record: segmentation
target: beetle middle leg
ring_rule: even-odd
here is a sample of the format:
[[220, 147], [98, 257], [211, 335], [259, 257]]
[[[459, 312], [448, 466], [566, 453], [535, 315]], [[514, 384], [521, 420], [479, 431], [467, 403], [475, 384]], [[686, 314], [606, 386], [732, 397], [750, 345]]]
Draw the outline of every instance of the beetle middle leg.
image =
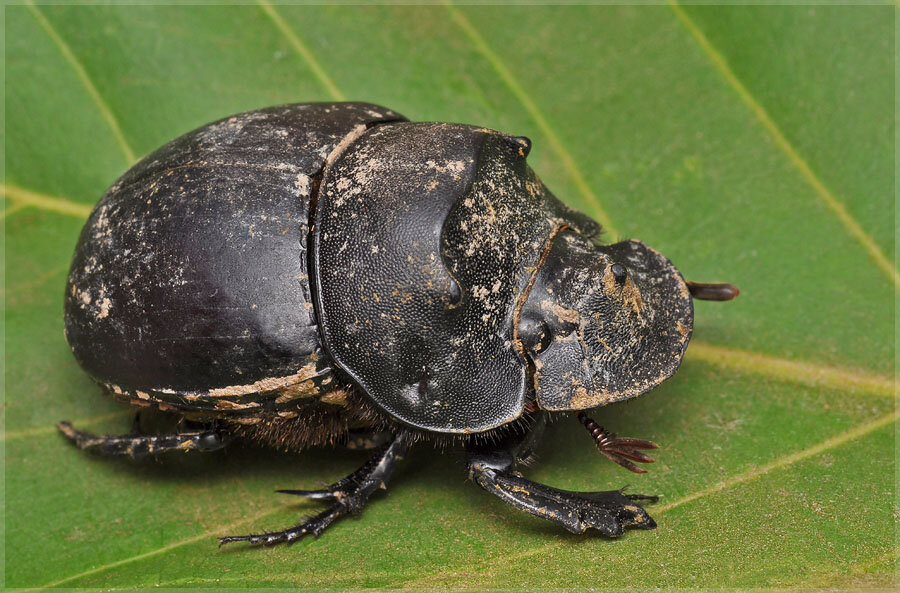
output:
[[513, 435], [498, 443], [472, 444], [467, 448], [467, 462], [470, 476], [479, 486], [517, 509], [557, 523], [574, 533], [582, 533], [592, 527], [607, 537], [616, 537], [622, 535], [625, 529], [653, 529], [657, 524], [637, 502], [644, 501], [655, 502], [658, 497], [625, 494], [623, 490], [581, 492], [562, 490], [528, 480], [514, 471], [515, 464], [523, 459], [533, 446], [535, 438], [529, 433], [523, 435]]
[[330, 508], [290, 528], [281, 531], [240, 536], [228, 536], [219, 538], [220, 545], [240, 541], [246, 541], [252, 544], [263, 544], [268, 545], [295, 541], [308, 534], [319, 535], [336, 520], [346, 515], [359, 515], [373, 493], [380, 489], [385, 489], [393, 473], [397, 461], [402, 460], [408, 450], [409, 445], [407, 440], [401, 435], [392, 437], [391, 442], [381, 448], [362, 466], [348, 476], [323, 489], [315, 490], [278, 490], [277, 492], [330, 502]]
[[153, 455], [170, 451], [215, 451], [225, 446], [230, 438], [225, 433], [215, 429], [156, 435], [139, 434], [133, 426], [133, 434], [123, 435], [97, 435], [77, 430], [68, 422], [60, 422], [56, 425], [63, 435], [82, 450], [96, 451], [102, 454], [117, 456], [129, 456], [136, 459], [149, 455]]

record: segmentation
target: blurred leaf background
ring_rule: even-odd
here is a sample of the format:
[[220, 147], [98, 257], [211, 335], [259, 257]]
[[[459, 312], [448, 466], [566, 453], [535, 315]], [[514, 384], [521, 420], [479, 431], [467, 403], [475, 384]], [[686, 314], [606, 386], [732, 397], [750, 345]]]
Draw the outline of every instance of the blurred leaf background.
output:
[[[264, 2], [248, 6], [7, 6], [5, 10], [5, 406], [5, 583], [7, 587], [290, 586], [309, 588], [740, 588], [895, 587], [895, 317], [897, 286], [894, 174], [894, 6], [274, 6]], [[735, 282], [744, 293], [732, 304], [698, 303], [694, 341], [677, 376], [649, 395], [596, 412], [597, 420], [620, 433], [656, 440], [663, 446], [649, 475], [635, 477], [602, 460], [577, 422], [567, 417], [552, 426], [531, 477], [567, 489], [609, 489], [630, 483], [633, 492], [662, 493], [654, 532], [631, 532], [617, 541], [573, 536], [507, 507], [467, 482], [460, 454], [420, 447], [359, 520], [344, 520], [321, 538], [271, 549], [215, 548], [216, 535], [285, 527], [319, 507], [279, 497], [272, 489], [310, 487], [345, 475], [365, 458], [358, 453], [319, 451], [297, 456], [240, 446], [212, 455], [130, 463], [80, 454], [56, 435], [53, 422], [65, 418], [94, 431], [126, 432], [131, 417], [82, 375], [62, 339], [62, 295], [68, 263], [83, 220], [100, 195], [134, 160], [181, 133], [235, 112], [281, 103], [346, 99], [382, 103], [414, 119], [474, 123], [532, 138], [531, 164], [557, 196], [601, 220], [612, 238], [638, 237], [668, 255], [690, 280]]]

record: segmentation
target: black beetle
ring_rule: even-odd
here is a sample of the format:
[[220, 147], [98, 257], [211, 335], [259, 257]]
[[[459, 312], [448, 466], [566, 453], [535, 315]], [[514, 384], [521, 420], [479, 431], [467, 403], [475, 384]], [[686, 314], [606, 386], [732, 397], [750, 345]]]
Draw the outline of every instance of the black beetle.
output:
[[281, 532], [221, 538], [220, 542], [279, 543], [321, 532], [342, 515], [359, 512], [374, 491], [385, 487], [397, 462], [417, 439], [464, 440], [470, 477], [481, 487], [515, 507], [580, 533], [591, 527], [615, 537], [628, 528], [654, 528], [654, 520], [636, 503], [656, 497], [610, 492], [569, 492], [528, 481], [513, 467], [530, 456], [549, 414], [576, 410], [603, 454], [632, 471], [642, 471], [631, 462], [651, 462], [641, 450], [657, 447], [649, 441], [614, 437], [581, 411], [630, 398], [652, 389], [676, 372], [693, 330], [692, 296], [724, 301], [738, 294], [734, 286], [689, 284], [665, 257], [636, 240], [600, 245], [598, 223], [558, 202], [526, 164], [530, 140], [468, 125], [411, 122], [389, 109], [365, 103], [291, 104], [239, 114], [191, 131], [142, 159], [112, 186], [93, 210], [76, 247], [65, 296], [65, 332], [77, 361], [91, 377], [122, 401], [174, 414], [192, 426], [174, 434], [94, 436], [60, 422], [60, 430], [80, 448], [133, 457], [173, 450], [215, 450], [237, 436], [292, 450], [327, 443], [347, 442], [358, 434], [385, 435], [372, 458], [353, 474], [323, 489], [281, 491], [330, 503], [329, 509]]

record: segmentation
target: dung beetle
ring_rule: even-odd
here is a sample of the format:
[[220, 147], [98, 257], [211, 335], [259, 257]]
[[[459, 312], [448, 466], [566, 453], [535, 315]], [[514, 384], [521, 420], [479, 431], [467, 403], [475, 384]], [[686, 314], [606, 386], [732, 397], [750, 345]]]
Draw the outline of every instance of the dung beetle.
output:
[[92, 212], [77, 243], [65, 293], [65, 335], [77, 361], [92, 378], [119, 400], [179, 418], [179, 427], [168, 434], [91, 435], [61, 421], [59, 430], [81, 449], [135, 457], [177, 450], [214, 451], [237, 437], [292, 451], [319, 444], [373, 444], [374, 455], [356, 472], [322, 489], [279, 491], [328, 503], [328, 509], [281, 532], [223, 537], [219, 541], [273, 544], [319, 534], [341, 516], [359, 513], [376, 489], [385, 488], [397, 463], [418, 440], [464, 443], [469, 476], [476, 484], [512, 506], [580, 533], [592, 527], [607, 536], [656, 525], [639, 503], [657, 498], [615, 491], [571, 492], [528, 481], [514, 467], [531, 456], [549, 416], [575, 411], [604, 456], [637, 473], [654, 442], [614, 436], [585, 415], [584, 410], [632, 398], [660, 384], [677, 370], [693, 330], [693, 298], [728, 300], [738, 293], [732, 285], [688, 283], [666, 257], [637, 240], [601, 244], [599, 224], [555, 199], [527, 164], [530, 140], [470, 125], [412, 122], [390, 109], [366, 103], [313, 103], [280, 106], [237, 114], [183, 135], [140, 160], [110, 187]]

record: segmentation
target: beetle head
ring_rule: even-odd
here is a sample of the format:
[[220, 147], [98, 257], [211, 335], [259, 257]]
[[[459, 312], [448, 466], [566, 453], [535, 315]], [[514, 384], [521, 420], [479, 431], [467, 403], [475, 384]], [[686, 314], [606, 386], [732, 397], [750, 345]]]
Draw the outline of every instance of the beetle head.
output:
[[564, 230], [556, 235], [545, 253], [519, 316], [519, 339], [525, 354], [534, 364], [534, 390], [539, 407], [546, 410], [574, 410], [590, 408], [637, 396], [651, 389], [669, 377], [677, 370], [692, 333], [693, 307], [688, 287], [678, 270], [661, 254], [636, 240], [597, 246], [572, 231]]

